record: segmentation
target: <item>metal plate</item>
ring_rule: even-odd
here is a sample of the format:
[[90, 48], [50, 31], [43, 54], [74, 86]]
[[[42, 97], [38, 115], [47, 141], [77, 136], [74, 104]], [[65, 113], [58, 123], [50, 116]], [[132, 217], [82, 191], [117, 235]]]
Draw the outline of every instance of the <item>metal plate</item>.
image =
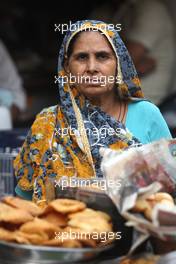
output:
[[43, 247], [45, 246], [20, 245], [15, 243], [11, 243], [0, 241], [0, 263], [3, 264], [49, 264], [72, 263], [77, 263], [83, 261], [87, 261], [91, 259], [94, 259], [102, 252], [110, 250], [113, 246], [113, 245], [108, 246], [94, 249], [90, 248], [77, 249], [63, 248]]
[[[59, 248], [39, 246], [27, 245], [20, 245], [15, 243], [11, 243], [0, 241], [0, 264], [48, 264], [81, 263], [89, 263], [89, 259], [91, 262], [91, 264], [98, 263], [103, 259], [109, 259], [116, 258], [123, 255], [127, 253], [131, 244], [131, 233], [128, 228], [124, 226], [124, 219], [120, 216], [110, 198], [106, 195], [92, 193], [86, 192], [88, 191], [82, 192], [82, 191], [78, 193], [79, 197], [76, 197], [79, 200], [86, 202], [87, 206], [96, 210], [100, 210], [105, 212], [109, 214], [112, 218], [113, 226], [114, 231], [121, 231], [123, 235], [121, 240], [118, 240], [111, 244], [100, 248], [78, 248], [74, 249], [68, 248]], [[75, 198], [75, 193], [72, 197], [68, 196], [67, 198]], [[60, 194], [55, 197], [59, 198]], [[64, 197], [63, 192], [61, 197]], [[67, 191], [67, 196], [69, 193]]]

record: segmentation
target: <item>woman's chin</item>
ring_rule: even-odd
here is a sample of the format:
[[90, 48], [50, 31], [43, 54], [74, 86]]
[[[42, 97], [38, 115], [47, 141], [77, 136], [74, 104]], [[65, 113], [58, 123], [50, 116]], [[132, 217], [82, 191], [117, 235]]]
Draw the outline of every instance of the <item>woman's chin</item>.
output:
[[109, 91], [104, 87], [100, 86], [90, 86], [88, 87], [87, 87], [81, 90], [83, 91], [81, 91], [84, 95], [89, 96], [96, 96], [105, 94], [105, 93]]

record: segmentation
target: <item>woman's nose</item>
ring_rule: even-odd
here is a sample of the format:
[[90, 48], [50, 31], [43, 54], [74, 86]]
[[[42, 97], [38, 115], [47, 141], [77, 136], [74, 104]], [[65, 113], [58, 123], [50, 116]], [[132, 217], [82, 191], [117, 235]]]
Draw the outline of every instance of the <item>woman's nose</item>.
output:
[[87, 72], [92, 74], [93, 73], [98, 72], [98, 65], [96, 59], [92, 57], [91, 59], [90, 57], [87, 63]]

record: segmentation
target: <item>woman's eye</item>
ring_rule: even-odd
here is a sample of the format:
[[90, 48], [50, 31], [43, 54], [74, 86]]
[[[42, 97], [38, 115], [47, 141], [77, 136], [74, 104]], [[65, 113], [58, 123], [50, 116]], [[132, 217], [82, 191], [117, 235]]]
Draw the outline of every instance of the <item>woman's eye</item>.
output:
[[85, 60], [87, 57], [87, 55], [85, 54], [79, 54], [77, 57], [78, 60]]
[[104, 60], [109, 58], [108, 54], [102, 53], [101, 53], [97, 55], [97, 58], [100, 59]]

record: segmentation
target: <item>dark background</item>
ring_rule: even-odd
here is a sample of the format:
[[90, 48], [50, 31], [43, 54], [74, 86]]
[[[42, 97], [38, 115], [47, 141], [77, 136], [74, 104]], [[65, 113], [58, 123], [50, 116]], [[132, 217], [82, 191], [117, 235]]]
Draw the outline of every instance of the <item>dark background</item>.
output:
[[88, 15], [95, 6], [103, 3], [103, 0], [78, 1], [50, 1], [30, 0], [32, 1], [17, 0], [11, 1], [7, 0], [0, 3], [0, 37], [6, 46], [17, 66], [19, 73], [22, 78], [24, 88], [27, 94], [28, 108], [23, 121], [19, 121], [14, 124], [15, 127], [19, 127], [30, 126], [34, 118], [36, 113], [44, 107], [51, 105], [57, 104], [58, 100], [57, 84], [54, 83], [54, 77], [57, 73], [57, 60], [59, 48], [64, 35], [59, 32], [54, 30], [55, 28], [54, 24], [69, 23], [69, 21], [74, 22], [78, 20], [86, 19]]
[[[72, 22], [79, 20], [86, 19], [92, 10], [98, 5], [101, 5], [108, 0], [96, 0], [82, 1], [78, 0], [74, 1], [51, 1], [53, 0], [47, 1], [33, 0], [29, 1], [19, 0], [3, 0], [0, 4], [0, 37], [6, 46], [16, 65], [23, 82], [23, 86], [27, 94], [27, 109], [22, 118], [14, 123], [14, 127], [30, 127], [37, 113], [41, 111], [41, 109], [48, 106], [57, 104], [59, 99], [57, 83], [54, 82], [54, 76], [57, 75], [57, 60], [59, 49], [63, 36], [60, 32], [54, 30], [55, 28], [54, 24], [60, 24]], [[117, 0], [119, 7], [124, 1], [122, 0]], [[162, 0], [166, 2], [167, 0]], [[170, 1], [168, 0], [168, 5]]]

